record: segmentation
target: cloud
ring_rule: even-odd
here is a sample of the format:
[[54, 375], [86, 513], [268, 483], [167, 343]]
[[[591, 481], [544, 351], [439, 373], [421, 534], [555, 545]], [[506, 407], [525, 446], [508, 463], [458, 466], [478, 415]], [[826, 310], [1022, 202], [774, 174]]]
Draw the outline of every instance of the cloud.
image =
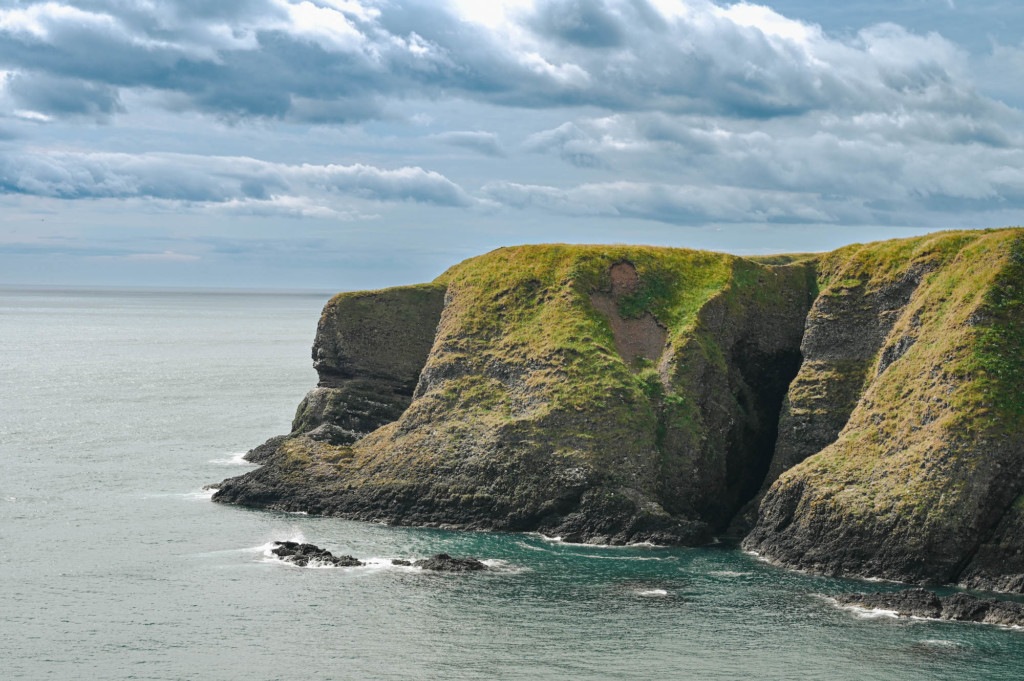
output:
[[103, 153], [60, 152], [16, 152], [0, 156], [0, 193], [21, 194], [63, 199], [145, 199], [216, 205], [225, 210], [326, 217], [352, 216], [351, 212], [334, 208], [340, 195], [374, 202], [414, 202], [444, 206], [469, 206], [474, 201], [457, 185], [440, 174], [417, 167], [386, 169], [365, 165], [292, 165], [266, 162], [250, 158], [151, 153], [138, 155]]
[[469, 149], [485, 156], [496, 157], [503, 157], [507, 155], [498, 138], [494, 133], [475, 131], [452, 131], [433, 135], [430, 137], [444, 144]]
[[532, 27], [541, 34], [569, 44], [597, 48], [619, 47], [625, 38], [626, 29], [620, 20], [602, 0], [570, 0], [566, 1], [544, 0], [538, 6], [531, 22]]
[[[70, 135], [94, 121], [116, 124], [144, 107], [160, 121], [179, 120], [221, 131], [329, 131], [340, 149], [358, 148], [363, 165], [297, 164], [294, 159], [325, 157], [321, 137], [300, 148], [274, 151], [291, 163], [255, 160], [239, 142], [213, 147], [228, 155], [38, 151], [7, 144], [0, 158], [0, 192], [68, 200], [112, 198], [231, 215], [367, 219], [394, 202], [460, 208], [504, 206], [558, 216], [625, 217], [682, 226], [718, 222], [853, 224], [917, 224], [951, 214], [975, 215], [1024, 208], [1024, 123], [1015, 79], [995, 77], [999, 63], [1024, 74], [1024, 50], [995, 45], [991, 59], [972, 61], [964, 50], [936, 33], [920, 34], [887, 22], [838, 36], [755, 3], [718, 4], [705, 0], [525, 0], [492, 4], [422, 0], [180, 0], [128, 4], [122, 0], [24, 1], [0, 8], [0, 119], [11, 133], [62, 130], [45, 143], [89, 138]], [[451, 177], [472, 178], [470, 189], [407, 160], [395, 164], [381, 158], [430, 158]], [[394, 128], [430, 120], [451, 123], [431, 136]], [[137, 132], [133, 142], [103, 140], [95, 146], [129, 150], [147, 136]], [[209, 115], [248, 126], [210, 126]], [[482, 121], [502, 134], [473, 130]], [[174, 139], [164, 148], [189, 149]]]
[[121, 89], [146, 89], [178, 94], [195, 110], [233, 118], [249, 117], [338, 122], [358, 121], [382, 115], [384, 101], [457, 95], [480, 102], [527, 108], [590, 106], [615, 111], [658, 111], [768, 119], [826, 110], [858, 113], [903, 107], [915, 110], [979, 110], [986, 106], [963, 72], [964, 53], [938, 35], [919, 36], [893, 25], [875, 26], [843, 40], [827, 36], [819, 27], [788, 19], [764, 7], [742, 3], [723, 8], [706, 0], [652, 3], [647, 0], [541, 0], [531, 9], [509, 13], [510, 21], [492, 26], [463, 20], [456, 7], [418, 0], [389, 3], [259, 0], [216, 3], [216, 9], [194, 2], [144, 3], [76, 0], [67, 3], [31, 2], [0, 10], [0, 67], [16, 72], [24, 84], [11, 95], [23, 110], [32, 101], [44, 103], [52, 116], [118, 112]]
[[187, 254], [166, 250], [165, 251], [156, 253], [134, 253], [124, 256], [123, 259], [134, 261], [159, 262], [194, 262], [202, 259], [199, 255]]
[[537, 208], [558, 214], [580, 216], [605, 216], [638, 218], [679, 225], [698, 225], [710, 222], [759, 223], [838, 223], [841, 218], [827, 209], [826, 203], [815, 196], [785, 192], [751, 190], [731, 187], [624, 182], [586, 184], [567, 189], [544, 186], [499, 182], [484, 186], [484, 192], [495, 201], [515, 208]]

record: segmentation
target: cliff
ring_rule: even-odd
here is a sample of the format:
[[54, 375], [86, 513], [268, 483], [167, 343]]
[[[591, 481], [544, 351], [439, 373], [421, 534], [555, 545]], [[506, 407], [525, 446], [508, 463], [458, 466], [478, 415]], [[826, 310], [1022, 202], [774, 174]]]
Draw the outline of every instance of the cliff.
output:
[[429, 285], [338, 295], [325, 307], [312, 352], [321, 383], [301, 404], [291, 432], [251, 452], [263, 467], [223, 483], [214, 500], [401, 524], [540, 531], [578, 541], [700, 544], [729, 529], [749, 533], [743, 545], [780, 564], [834, 574], [886, 577], [921, 582], [957, 581], [983, 588], [1024, 589], [1024, 478], [1022, 474], [1024, 230], [942, 233], [928, 237], [848, 247], [828, 254], [751, 259], [680, 249], [614, 246], [530, 246], [502, 249], [458, 264]]
[[832, 574], [877, 577], [920, 583], [962, 582], [974, 587], [1022, 591], [1021, 498], [1024, 479], [1024, 229], [987, 232], [944, 233], [921, 238], [844, 248], [823, 257], [818, 265], [821, 293], [809, 316], [802, 349], [805, 358], [782, 413], [778, 446], [756, 524], [743, 545], [782, 565]]
[[[333, 403], [342, 408], [321, 410], [318, 390], [303, 402], [292, 435], [264, 450], [265, 467], [223, 484], [214, 499], [265, 507], [408, 524], [541, 531], [579, 540], [619, 543], [642, 541], [700, 544], [725, 528], [739, 507], [757, 491], [771, 458], [778, 409], [799, 363], [798, 348], [814, 285], [813, 270], [805, 264], [771, 267], [727, 255], [683, 250], [634, 247], [535, 246], [502, 249], [452, 267], [429, 290], [446, 290], [445, 302], [407, 410], [393, 398], [394, 377], [360, 356], [361, 352], [335, 331], [349, 298], [333, 301], [321, 322], [314, 351], [324, 390], [351, 390], [332, 387], [335, 375], [360, 386], [356, 399], [343, 392]], [[389, 301], [378, 310], [387, 320], [345, 321], [350, 334], [361, 328], [398, 338], [396, 317]], [[334, 427], [352, 435], [389, 421], [355, 442], [324, 435]], [[422, 313], [413, 333], [418, 344], [430, 316]], [[376, 292], [370, 300], [389, 300], [406, 290]]]

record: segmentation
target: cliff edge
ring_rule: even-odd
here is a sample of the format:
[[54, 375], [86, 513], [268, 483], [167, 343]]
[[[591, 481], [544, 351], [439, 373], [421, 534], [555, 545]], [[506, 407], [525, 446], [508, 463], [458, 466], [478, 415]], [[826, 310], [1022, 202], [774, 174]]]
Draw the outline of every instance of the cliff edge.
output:
[[[407, 408], [392, 398], [395, 382], [364, 362], [360, 371], [339, 371], [323, 357], [361, 357], [331, 325], [348, 298], [340, 299], [321, 321], [314, 350], [323, 390], [342, 391], [332, 402], [315, 391], [302, 403], [291, 436], [272, 442], [260, 456], [265, 467], [224, 483], [214, 499], [256, 506], [406, 524], [540, 531], [582, 541], [621, 543], [643, 541], [698, 544], [724, 529], [738, 509], [758, 490], [772, 455], [778, 409], [801, 360], [798, 349], [814, 285], [813, 270], [806, 264], [771, 267], [728, 255], [676, 249], [553, 245], [501, 249], [453, 267], [428, 289], [427, 299], [444, 289], [444, 303]], [[392, 312], [394, 296], [408, 289], [372, 293], [386, 319], [348, 326], [399, 337]], [[431, 316], [424, 310], [414, 336], [418, 345]], [[359, 382], [358, 400], [347, 383], [333, 388], [335, 380]]]
[[725, 531], [745, 534], [744, 547], [778, 564], [821, 572], [1024, 592], [1024, 246], [1024, 229], [944, 233], [845, 248], [823, 255], [753, 259], [681, 249], [616, 246], [526, 246], [499, 250], [458, 264], [428, 285], [338, 295], [326, 306], [312, 351], [321, 382], [300, 405], [290, 434], [273, 439], [249, 455], [263, 467], [222, 484], [215, 501], [400, 524], [543, 532], [578, 542], [700, 544]]
[[790, 390], [781, 418], [779, 443], [754, 528], [743, 545], [780, 564], [829, 574], [874, 577], [919, 583], [962, 582], [973, 587], [1021, 591], [1024, 574], [1021, 555], [1024, 461], [1024, 229], [982, 232], [956, 232], [841, 249], [822, 257], [818, 265], [821, 293], [810, 314], [803, 344], [804, 362]]

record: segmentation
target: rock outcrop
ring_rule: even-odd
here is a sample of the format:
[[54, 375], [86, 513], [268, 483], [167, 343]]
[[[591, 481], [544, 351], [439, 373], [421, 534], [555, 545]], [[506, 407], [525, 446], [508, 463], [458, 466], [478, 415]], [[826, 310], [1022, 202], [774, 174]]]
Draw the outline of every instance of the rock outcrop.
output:
[[285, 440], [301, 435], [334, 445], [348, 445], [382, 425], [396, 420], [409, 405], [421, 370], [431, 349], [444, 300], [444, 285], [425, 284], [376, 291], [340, 293], [327, 302], [320, 318], [312, 351], [314, 365], [319, 377], [318, 386], [307, 394], [297, 409], [290, 434], [274, 437], [245, 454], [246, 461], [262, 464], [269, 460]]
[[466, 572], [479, 571], [487, 569], [486, 565], [482, 562], [472, 557], [462, 558], [453, 557], [445, 553], [441, 553], [426, 559], [422, 559], [412, 562], [412, 566], [426, 570], [444, 572]]
[[983, 623], [1019, 627], [1024, 626], [1024, 604], [999, 599], [983, 599], [964, 593], [957, 593], [943, 597], [924, 589], [909, 589], [895, 592], [860, 593], [839, 595], [834, 598], [839, 605], [870, 610], [883, 610], [890, 611], [901, 617], [913, 617]]
[[275, 542], [271, 553], [285, 561], [292, 563], [300, 567], [306, 567], [310, 566], [353, 567], [363, 566], [365, 564], [352, 556], [335, 556], [329, 551], [312, 544], [288, 541], [282, 542]]
[[264, 466], [220, 485], [215, 501], [392, 523], [551, 533], [571, 542], [699, 544], [728, 529], [746, 535], [744, 546], [781, 565], [827, 573], [1024, 592], [1024, 229], [956, 232], [850, 247], [815, 256], [750, 259], [688, 250], [616, 246], [526, 246], [495, 251], [455, 266], [429, 285], [338, 295], [324, 311], [313, 352], [321, 384], [302, 402], [290, 433], [253, 450], [249, 458]]
[[[1000, 230], [988, 232], [957, 232], [842, 249], [823, 257], [818, 268], [822, 291], [807, 324], [804, 365], [791, 388], [773, 471], [784, 471], [765, 493], [754, 528], [743, 545], [778, 564], [830, 574], [878, 577], [917, 583], [965, 582], [976, 588], [1020, 590], [1024, 573], [1020, 498], [1024, 484], [1024, 231]], [[789, 443], [804, 442], [799, 433], [788, 435], [796, 423], [820, 451], [810, 454]]]
[[[430, 352], [404, 364], [407, 376], [420, 375], [407, 409], [396, 403], [389, 422], [351, 443], [319, 434], [330, 427], [362, 433], [373, 423], [349, 428], [351, 413], [364, 411], [351, 400], [338, 410], [301, 408], [293, 434], [278, 445], [264, 467], [223, 484], [214, 500], [393, 523], [509, 530], [540, 530], [571, 540], [618, 544], [639, 541], [696, 544], [708, 541], [758, 489], [771, 459], [779, 407], [800, 362], [799, 345], [814, 290], [813, 269], [804, 263], [773, 267], [722, 254], [639, 247], [538, 246], [502, 249], [453, 267], [426, 291], [447, 291]], [[322, 319], [316, 345], [346, 359], [378, 346], [369, 340], [357, 351], [348, 347], [333, 310]], [[322, 359], [319, 349], [317, 367], [326, 388], [353, 375]], [[356, 329], [394, 329], [367, 319], [368, 311]], [[376, 396], [385, 371], [375, 367]], [[377, 300], [390, 300], [386, 291], [373, 294]], [[302, 414], [318, 415], [307, 425]]]

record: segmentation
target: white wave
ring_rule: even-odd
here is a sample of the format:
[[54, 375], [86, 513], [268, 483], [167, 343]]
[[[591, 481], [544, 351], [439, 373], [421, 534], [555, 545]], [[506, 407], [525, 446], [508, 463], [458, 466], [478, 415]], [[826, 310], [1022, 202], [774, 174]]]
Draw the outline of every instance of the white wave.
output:
[[664, 597], [668, 595], [667, 590], [661, 589], [652, 589], [648, 590], [638, 591], [636, 595], [643, 597]]
[[529, 568], [523, 566], [515, 565], [505, 560], [499, 559], [484, 559], [480, 561], [486, 566], [493, 571], [511, 575], [518, 574], [529, 571]]
[[185, 498], [200, 500], [211, 500], [217, 489], [215, 488], [211, 488], [207, 489], [202, 489], [184, 494]]
[[856, 606], [839, 606], [843, 609], [849, 611], [859, 618], [864, 619], [876, 619], [884, 617], [889, 618], [899, 618], [899, 613], [895, 610], [877, 608], [875, 609], [863, 608]]
[[927, 639], [921, 642], [922, 643], [928, 645], [939, 647], [963, 647], [963, 644], [958, 642], [948, 640], [938, 639]]
[[649, 541], [635, 542], [622, 545], [608, 544], [597, 544], [585, 542], [572, 542], [564, 540], [561, 536], [552, 537], [539, 533], [528, 533], [539, 537], [546, 542], [568, 546], [577, 546], [598, 549], [614, 549], [637, 548], [653, 548], [660, 549], [669, 547], [666, 545], [661, 545]]
[[596, 559], [611, 560], [643, 561], [661, 561], [666, 559], [662, 557], [648, 556], [612, 556], [604, 555], [582, 554], [577, 554], [581, 557], [584, 557]]
[[553, 553], [550, 550], [542, 547], [533, 546], [526, 542], [520, 541], [516, 541], [515, 544], [520, 547], [525, 549], [547, 553]]
[[226, 457], [214, 459], [208, 461], [212, 464], [230, 466], [257, 466], [243, 458], [248, 452], [240, 452], [238, 453], [229, 453]]
[[726, 577], [743, 577], [752, 575], [753, 573], [749, 572], [745, 572], [725, 570], [721, 570], [719, 571], [710, 571], [709, 574], [717, 576]]

